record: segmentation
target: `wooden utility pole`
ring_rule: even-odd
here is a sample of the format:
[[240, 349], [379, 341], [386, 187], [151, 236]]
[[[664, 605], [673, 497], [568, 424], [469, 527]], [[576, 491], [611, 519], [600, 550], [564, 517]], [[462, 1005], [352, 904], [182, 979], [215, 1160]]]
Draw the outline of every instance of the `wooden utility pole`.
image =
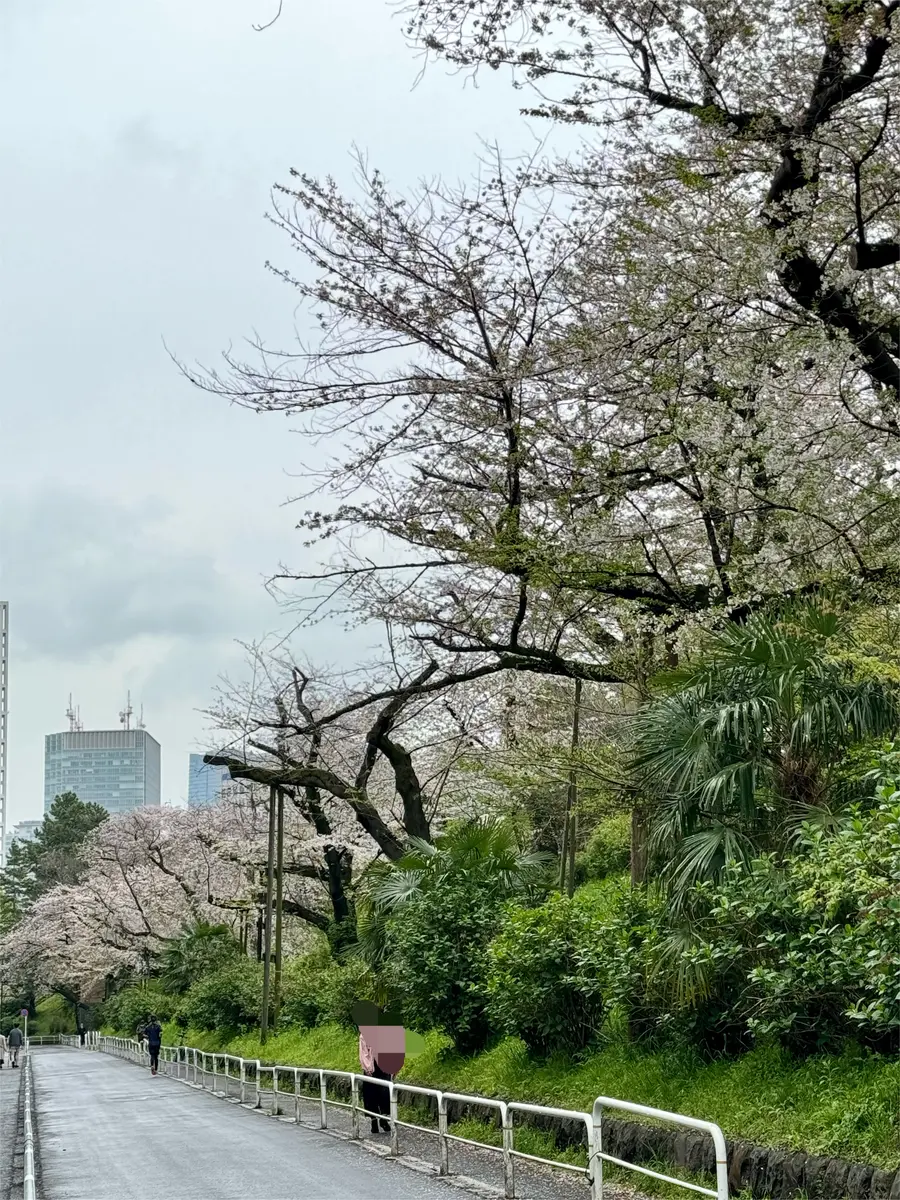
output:
[[563, 835], [563, 841], [560, 866], [560, 892], [566, 891], [570, 897], [574, 894], [575, 880], [575, 859], [577, 832], [577, 772], [575, 758], [579, 745], [580, 735], [580, 713], [582, 689], [582, 679], [575, 679], [574, 709], [572, 731], [572, 761], [570, 767]]
[[268, 1035], [270, 1002], [270, 985], [272, 946], [272, 928], [275, 852], [276, 808], [276, 787], [270, 786], [268, 838], [267, 877], [265, 918], [264, 970], [260, 1028], [260, 1043], [265, 1044]]
[[277, 794], [277, 871], [275, 917], [275, 967], [273, 1009], [273, 1029], [278, 1027], [281, 1000], [282, 978], [283, 870], [284, 854], [284, 792], [279, 788]]

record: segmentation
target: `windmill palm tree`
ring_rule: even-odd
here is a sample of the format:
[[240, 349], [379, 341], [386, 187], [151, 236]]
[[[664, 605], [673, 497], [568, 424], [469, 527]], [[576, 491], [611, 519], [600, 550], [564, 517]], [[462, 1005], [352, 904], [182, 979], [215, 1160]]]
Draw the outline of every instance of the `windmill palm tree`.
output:
[[853, 638], [836, 614], [812, 606], [778, 617], [755, 616], [720, 633], [700, 661], [662, 679], [667, 693], [640, 711], [633, 724], [633, 785], [654, 801], [650, 845], [656, 861], [664, 863], [662, 877], [676, 899], [684, 899], [697, 879], [717, 877], [730, 859], [747, 861], [761, 851], [787, 849], [805, 820], [829, 817], [829, 772], [853, 744], [894, 733], [898, 727], [898, 695], [892, 683], [855, 678], [848, 654]]
[[239, 954], [240, 946], [229, 926], [199, 920], [184, 925], [179, 937], [167, 946], [163, 959], [163, 979], [166, 986], [176, 993], [185, 993], [200, 976], [226, 963]]
[[392, 913], [427, 889], [439, 888], [443, 880], [451, 876], [457, 881], [469, 879], [475, 887], [495, 889], [498, 903], [513, 896], [535, 896], [548, 881], [548, 872], [555, 860], [551, 853], [531, 851], [523, 847], [517, 829], [509, 820], [495, 817], [480, 817], [462, 822], [431, 842], [418, 838], [408, 839], [405, 857], [393, 862], [376, 862], [369, 870], [360, 895], [357, 950], [375, 968], [384, 960], [387, 922]]

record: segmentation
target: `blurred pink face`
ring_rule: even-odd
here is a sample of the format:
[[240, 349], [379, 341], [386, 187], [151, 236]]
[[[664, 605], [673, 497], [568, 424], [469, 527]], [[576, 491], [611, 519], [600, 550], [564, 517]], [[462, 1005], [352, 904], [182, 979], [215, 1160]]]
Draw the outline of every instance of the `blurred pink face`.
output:
[[396, 1075], [402, 1067], [405, 1059], [406, 1039], [404, 1026], [374, 1026], [366, 1025], [358, 1027], [365, 1041], [373, 1051], [377, 1065], [387, 1074]]

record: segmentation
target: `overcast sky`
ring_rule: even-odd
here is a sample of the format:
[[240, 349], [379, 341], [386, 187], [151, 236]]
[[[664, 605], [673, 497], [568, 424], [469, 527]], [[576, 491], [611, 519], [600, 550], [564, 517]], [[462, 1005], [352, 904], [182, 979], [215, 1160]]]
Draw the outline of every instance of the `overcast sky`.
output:
[[[185, 801], [188, 753], [202, 747], [206, 706], [218, 676], [241, 663], [235, 639], [253, 640], [288, 623], [261, 585], [280, 560], [304, 561], [293, 508], [283, 506], [304, 447], [285, 438], [285, 418], [247, 413], [190, 388], [173, 368], [162, 341], [184, 359], [212, 363], [224, 348], [257, 330], [270, 342], [288, 343], [295, 297], [263, 268], [267, 258], [297, 266], [279, 233], [264, 220], [270, 187], [293, 167], [351, 182], [353, 142], [399, 187], [438, 172], [455, 179], [473, 171], [481, 135], [516, 153], [533, 145], [536, 133], [517, 115], [520, 96], [495, 74], [474, 87], [436, 67], [412, 90], [420, 66], [404, 42], [400, 22], [382, 0], [286, 0], [281, 20], [263, 34], [251, 28], [274, 15], [275, 0], [3, 0], [2, 30], [2, 304], [0, 419], [0, 598], [9, 599], [11, 612], [9, 821], [42, 813], [43, 736], [66, 728], [67, 697], [71, 691], [87, 728], [116, 728], [127, 689], [162, 747], [164, 801]], [[315, 630], [315, 658], [345, 665], [365, 647], [365, 635], [349, 641], [338, 625]]]

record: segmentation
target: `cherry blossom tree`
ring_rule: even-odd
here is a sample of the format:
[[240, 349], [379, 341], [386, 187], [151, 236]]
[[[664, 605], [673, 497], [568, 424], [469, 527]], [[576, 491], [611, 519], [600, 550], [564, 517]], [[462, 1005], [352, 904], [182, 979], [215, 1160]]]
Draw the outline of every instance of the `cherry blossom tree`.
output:
[[762, 250], [773, 295], [788, 321], [809, 321], [845, 345], [856, 419], [895, 438], [900, 434], [900, 302], [896, 265], [900, 259], [900, 195], [897, 170], [900, 142], [895, 111], [898, 82], [897, 0], [779, 0], [762, 3], [603, 0], [422, 0], [410, 11], [409, 33], [417, 44], [463, 68], [510, 67], [517, 83], [530, 82], [540, 98], [532, 113], [595, 127], [599, 131], [591, 187], [618, 186], [628, 199], [647, 191], [665, 194], [675, 185], [690, 196], [704, 190], [721, 206], [739, 254]]
[[[879, 425], [858, 420], [842, 378], [846, 357], [806, 318], [785, 320], [777, 298], [757, 296], [766, 274], [733, 229], [716, 196], [661, 201], [657, 193], [587, 197], [575, 169], [543, 170], [534, 162], [509, 166], [497, 151], [485, 176], [469, 189], [427, 183], [408, 199], [391, 193], [380, 175], [361, 166], [359, 200], [304, 175], [276, 194], [276, 221], [306, 259], [313, 277], [278, 273], [318, 311], [322, 332], [317, 347], [276, 354], [261, 345], [258, 365], [229, 359], [227, 373], [190, 373], [195, 382], [252, 408], [300, 417], [307, 437], [338, 436], [350, 449], [335, 461], [303, 470], [334, 503], [332, 511], [309, 510], [301, 524], [314, 538], [331, 544], [333, 557], [312, 574], [283, 569], [276, 580], [314, 622], [324, 603], [341, 604], [358, 619], [390, 621], [410, 669], [391, 689], [373, 691], [373, 703], [410, 688], [423, 695], [506, 670], [630, 683], [660, 637], [673, 656], [679, 630], [828, 585], [851, 595], [895, 580], [896, 485], [890, 438]], [[698, 255], [684, 249], [688, 232], [703, 244]]]

